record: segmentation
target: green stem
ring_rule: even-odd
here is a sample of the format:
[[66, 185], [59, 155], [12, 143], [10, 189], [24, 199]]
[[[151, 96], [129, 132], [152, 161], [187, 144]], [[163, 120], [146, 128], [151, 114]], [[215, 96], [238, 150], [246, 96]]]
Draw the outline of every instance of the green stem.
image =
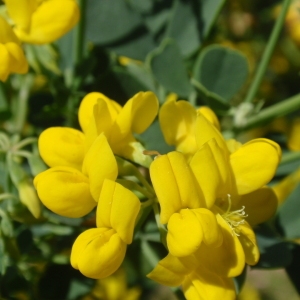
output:
[[272, 120], [273, 119], [284, 116], [300, 108], [300, 94], [291, 97], [278, 103], [266, 108], [262, 110], [256, 115], [249, 117], [245, 125], [242, 127], [236, 128], [239, 130], [243, 130], [257, 126]]
[[18, 201], [19, 198], [12, 194], [8, 193], [3, 193], [5, 194], [0, 194], [0, 201], [7, 199], [12, 199], [10, 198], [17, 199]]
[[80, 19], [75, 29], [74, 35], [74, 65], [75, 67], [79, 65], [82, 61], [83, 55], [84, 36], [85, 16], [85, 0], [78, 0], [78, 4], [80, 8]]
[[284, 0], [280, 14], [276, 21], [275, 26], [274, 26], [270, 37], [265, 50], [262, 57], [260, 64], [259, 64], [252, 83], [249, 89], [248, 93], [246, 97], [245, 102], [252, 102], [255, 96], [260, 85], [268, 65], [274, 49], [282, 28], [288, 8], [290, 4], [291, 0]]
[[21, 78], [21, 84], [19, 94], [17, 99], [16, 100], [16, 108], [14, 114], [14, 127], [13, 129], [14, 133], [21, 133], [25, 124], [27, 115], [27, 109], [30, 92], [32, 85], [33, 85], [34, 77], [32, 74], [27, 74]]
[[28, 137], [30, 138], [27, 138], [21, 141], [13, 147], [13, 150], [18, 150], [30, 144], [37, 142], [37, 138], [33, 137]]

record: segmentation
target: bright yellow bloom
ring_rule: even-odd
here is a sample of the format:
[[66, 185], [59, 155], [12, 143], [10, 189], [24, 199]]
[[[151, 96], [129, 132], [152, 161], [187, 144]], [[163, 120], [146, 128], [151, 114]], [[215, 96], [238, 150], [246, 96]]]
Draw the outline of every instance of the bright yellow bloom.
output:
[[99, 198], [96, 218], [97, 228], [90, 229], [82, 233], [76, 240], [73, 246], [71, 256], [71, 263], [73, 267], [77, 269], [83, 274], [88, 277], [97, 279], [109, 276], [119, 268], [125, 256], [127, 245], [132, 243], [133, 236], [133, 232], [136, 219], [140, 209], [140, 201], [133, 193], [117, 183], [110, 180], [105, 180]]
[[20, 43], [18, 39], [7, 22], [0, 16], [0, 80], [5, 81], [9, 75], [9, 74], [14, 73], [25, 74], [28, 70], [28, 65], [22, 49], [20, 46]]
[[60, 166], [53, 167], [37, 175], [34, 180], [34, 184], [40, 198], [44, 205], [57, 214], [68, 217], [80, 217], [86, 215], [96, 206], [104, 180], [107, 179], [115, 180], [117, 177], [117, 163], [105, 136], [101, 134], [96, 139], [84, 158], [81, 171], [75, 168], [62, 163]]
[[[274, 214], [277, 206], [276, 194], [269, 188], [264, 186], [273, 178], [281, 156], [280, 147], [272, 141], [265, 139], [256, 139], [243, 145], [233, 140], [226, 143], [219, 131], [208, 119], [198, 112], [194, 127], [195, 137], [198, 149], [192, 157], [188, 159], [180, 152], [173, 152], [157, 157], [150, 167], [150, 174], [161, 208], [160, 219], [162, 224], [168, 224], [167, 243], [170, 254], [180, 260], [195, 257], [198, 262], [199, 267], [195, 272], [194, 268], [187, 267], [189, 274], [179, 278], [188, 299], [217, 299], [211, 290], [207, 295], [200, 290], [214, 286], [211, 282], [215, 282], [220, 288], [220, 295], [224, 295], [225, 299], [234, 299], [232, 282], [228, 278], [240, 275], [246, 263], [250, 265], [256, 264], [259, 258], [259, 253], [256, 243], [255, 235], [251, 227], [268, 219]], [[159, 271], [155, 271], [149, 275], [154, 280], [161, 281]], [[173, 273], [177, 273], [171, 263], [169, 268]]]
[[14, 30], [19, 39], [24, 42], [34, 44], [41, 44], [50, 43], [58, 39], [74, 27], [79, 19], [80, 12], [76, 1], [72, 0], [5, 0], [5, 2], [9, 16], [14, 21]]
[[231, 278], [219, 276], [219, 275], [212, 272], [208, 269], [201, 265], [201, 262], [195, 256], [191, 256], [183, 258], [178, 258], [169, 254], [168, 256], [161, 260], [155, 268], [147, 277], [158, 282], [158, 283], [172, 287], [181, 285], [184, 293], [187, 300], [204, 300], [215, 299], [232, 300], [236, 298], [234, 284]]
[[153, 121], [157, 114], [158, 110], [158, 101], [153, 92], [140, 92], [127, 101], [123, 108], [116, 102], [101, 94], [96, 92], [88, 94], [82, 101], [79, 110], [79, 121], [82, 129], [86, 137], [86, 147], [88, 147], [100, 133], [104, 133], [114, 153], [115, 154], [131, 160], [147, 167], [151, 162], [148, 156], [143, 155], [143, 147], [134, 137], [133, 133], [139, 134], [145, 131]]

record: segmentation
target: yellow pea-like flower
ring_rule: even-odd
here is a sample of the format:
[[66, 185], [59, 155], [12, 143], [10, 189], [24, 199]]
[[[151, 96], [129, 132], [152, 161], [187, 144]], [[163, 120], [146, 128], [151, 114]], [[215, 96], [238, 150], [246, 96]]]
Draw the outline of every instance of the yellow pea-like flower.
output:
[[75, 26], [79, 19], [80, 13], [77, 3], [73, 0], [6, 0], [5, 2], [9, 16], [13, 20], [15, 33], [22, 42], [34, 44], [43, 44], [50, 43], [58, 39], [65, 34]]
[[0, 80], [5, 81], [10, 74], [13, 73], [23, 74], [27, 73], [28, 69], [28, 64], [23, 51], [21, 47], [20, 48], [20, 43], [18, 39], [11, 28], [9, 24], [0, 16]]
[[101, 134], [96, 139], [84, 158], [81, 171], [73, 167], [65, 166], [55, 166], [37, 175], [34, 180], [34, 184], [40, 199], [44, 205], [57, 214], [68, 217], [82, 217], [91, 211], [97, 204], [104, 180], [107, 179], [116, 180], [118, 171], [116, 161], [105, 136]]
[[149, 165], [151, 161], [150, 157], [143, 154], [144, 147], [134, 138], [134, 133], [141, 134], [150, 126], [157, 114], [158, 110], [158, 100], [154, 93], [149, 92], [139, 92], [126, 102], [123, 108], [119, 104], [100, 93], [94, 92], [87, 95], [82, 101], [79, 110], [79, 122], [86, 137], [86, 149], [88, 149], [94, 140], [100, 133], [104, 133], [115, 155], [116, 154], [145, 166]]
[[73, 246], [71, 256], [71, 262], [72, 266], [88, 277], [97, 279], [104, 278], [114, 273], [120, 266], [125, 256], [127, 245], [132, 243], [133, 236], [133, 232], [136, 219], [140, 209], [140, 201], [133, 193], [117, 183], [110, 180], [105, 180], [101, 191], [97, 209], [97, 214], [96, 218], [97, 228], [90, 229], [82, 233], [76, 240]]

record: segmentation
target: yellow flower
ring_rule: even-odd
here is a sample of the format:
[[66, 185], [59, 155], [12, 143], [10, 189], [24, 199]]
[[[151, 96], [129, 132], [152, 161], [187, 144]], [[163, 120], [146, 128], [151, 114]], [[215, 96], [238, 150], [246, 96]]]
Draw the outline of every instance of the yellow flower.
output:
[[168, 256], [161, 260], [155, 268], [147, 277], [158, 282], [158, 283], [172, 287], [181, 285], [185, 296], [187, 300], [201, 300], [218, 299], [231, 300], [236, 299], [234, 284], [232, 278], [222, 277], [201, 266], [201, 262], [197, 260], [195, 256], [191, 256], [183, 258], [178, 258], [169, 254]]
[[[150, 166], [150, 176], [161, 207], [160, 219], [162, 224], [168, 224], [167, 243], [170, 254], [180, 260], [194, 257], [199, 267], [196, 271], [191, 266], [187, 267], [189, 274], [179, 278], [188, 299], [217, 299], [211, 291], [205, 296], [203, 285], [209, 290], [215, 285], [220, 286], [220, 293], [228, 294], [228, 299], [234, 299], [231, 277], [238, 276], [242, 271], [246, 263], [250, 265], [256, 264], [259, 258], [259, 253], [254, 233], [251, 227], [268, 219], [273, 215], [277, 207], [277, 201], [275, 193], [269, 188], [265, 186], [273, 177], [279, 162], [281, 154], [279, 146], [275, 143], [266, 139], [256, 139], [243, 145], [233, 140], [227, 144], [217, 128], [199, 112], [195, 124], [195, 138], [198, 150], [189, 160], [181, 152], [172, 152], [165, 155], [158, 156]], [[159, 281], [160, 275], [155, 270], [149, 275], [153, 279]], [[169, 269], [173, 272], [177, 273], [170, 263]]]
[[79, 270], [83, 274], [88, 277], [96, 279], [104, 278], [114, 273], [120, 266], [125, 256], [127, 245], [132, 243], [133, 236], [133, 232], [136, 219], [140, 209], [140, 201], [133, 193], [117, 183], [110, 180], [105, 180], [99, 198], [96, 218], [97, 228], [90, 229], [82, 233], [76, 240], [72, 248], [71, 259], [71, 263], [74, 268]]
[[86, 137], [86, 144], [87, 150], [89, 146], [100, 133], [104, 133], [114, 153], [115, 154], [131, 160], [147, 167], [151, 162], [148, 156], [143, 155], [144, 148], [135, 138], [133, 133], [139, 134], [145, 131], [153, 121], [158, 112], [158, 102], [157, 98], [153, 93], [149, 92], [140, 92], [127, 101], [123, 108], [119, 104], [100, 93], [95, 92], [87, 95], [82, 101], [79, 110], [79, 121], [82, 129]]
[[24, 42], [34, 44], [41, 44], [50, 43], [58, 39], [74, 27], [79, 19], [80, 12], [75, 0], [5, 0], [5, 2], [9, 16], [14, 21], [14, 30], [19, 39]]
[[5, 81], [9, 75], [9, 74], [14, 73], [25, 74], [28, 70], [28, 64], [24, 55], [22, 48], [20, 47], [20, 43], [18, 39], [7, 22], [0, 16], [0, 80]]
[[106, 278], [102, 279], [96, 281], [96, 284], [92, 290], [89, 294], [79, 299], [82, 300], [100, 299], [105, 300], [136, 300], [140, 299], [140, 297], [142, 290], [137, 286], [130, 288], [127, 287], [126, 275], [124, 269], [120, 268], [120, 269], [110, 276]]
[[105, 136], [101, 134], [96, 139], [84, 158], [81, 171], [73, 167], [64, 165], [52, 167], [36, 176], [34, 180], [34, 184], [39, 197], [45, 206], [57, 214], [68, 217], [80, 217], [86, 215], [96, 206], [104, 180], [107, 179], [115, 180], [117, 177], [117, 164], [114, 156], [108, 144]]

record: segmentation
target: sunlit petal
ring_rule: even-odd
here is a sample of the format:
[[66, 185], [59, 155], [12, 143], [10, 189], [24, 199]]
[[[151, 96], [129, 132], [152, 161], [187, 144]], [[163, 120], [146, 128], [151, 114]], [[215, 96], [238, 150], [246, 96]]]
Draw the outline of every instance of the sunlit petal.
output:
[[212, 109], [211, 109], [207, 106], [201, 106], [197, 111], [203, 115], [208, 121], [216, 127], [216, 129], [220, 130], [220, 124], [218, 119], [216, 115]]

